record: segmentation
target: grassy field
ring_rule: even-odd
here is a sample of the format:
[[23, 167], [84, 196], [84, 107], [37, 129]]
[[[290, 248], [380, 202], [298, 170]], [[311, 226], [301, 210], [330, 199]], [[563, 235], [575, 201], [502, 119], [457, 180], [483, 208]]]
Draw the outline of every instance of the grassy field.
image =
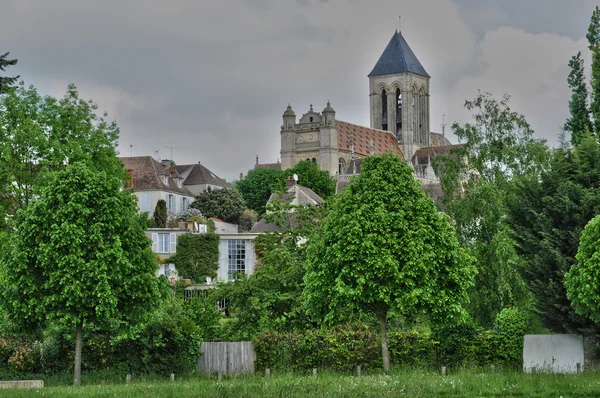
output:
[[600, 371], [592, 371], [579, 375], [556, 375], [542, 374], [526, 375], [520, 372], [484, 372], [475, 370], [451, 371], [444, 377], [434, 372], [414, 370], [395, 370], [389, 377], [377, 373], [365, 374], [359, 377], [341, 374], [319, 374], [316, 378], [309, 375], [290, 374], [274, 375], [267, 379], [261, 376], [225, 378], [220, 382], [215, 378], [192, 376], [177, 380], [173, 383], [158, 378], [134, 379], [130, 385], [94, 381], [83, 379], [84, 385], [78, 387], [66, 386], [67, 377], [45, 379], [47, 387], [37, 390], [0, 390], [0, 397], [38, 397], [42, 396], [57, 397], [157, 397], [305, 397], [319, 396], [354, 397], [430, 397], [434, 396], [453, 397], [600, 397]]

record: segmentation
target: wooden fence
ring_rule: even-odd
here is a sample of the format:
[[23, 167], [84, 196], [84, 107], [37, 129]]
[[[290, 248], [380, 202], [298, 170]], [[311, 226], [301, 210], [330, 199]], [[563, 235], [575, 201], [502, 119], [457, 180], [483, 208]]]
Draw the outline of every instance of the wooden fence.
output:
[[245, 341], [243, 342], [206, 342], [201, 344], [201, 355], [198, 361], [198, 372], [209, 374], [213, 373], [232, 374], [253, 374], [255, 370], [255, 361], [256, 357], [252, 341]]

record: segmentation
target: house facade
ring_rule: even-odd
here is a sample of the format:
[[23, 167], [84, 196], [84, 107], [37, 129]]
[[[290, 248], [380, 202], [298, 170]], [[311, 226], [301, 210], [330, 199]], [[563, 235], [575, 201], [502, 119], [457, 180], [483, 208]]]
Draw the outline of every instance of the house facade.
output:
[[194, 194], [183, 184], [184, 180], [175, 167], [170, 165], [170, 161], [160, 163], [150, 156], [141, 156], [139, 157], [121, 157], [120, 159], [129, 173], [131, 178], [127, 188], [131, 188], [138, 199], [139, 213], [148, 212], [151, 217], [157, 204], [160, 199], [165, 200], [167, 206], [167, 213], [180, 214], [186, 211], [194, 199]]
[[187, 165], [176, 165], [175, 167], [180, 176], [183, 180], [183, 185], [195, 196], [209, 189], [213, 190], [225, 188], [227, 185], [226, 181], [222, 179], [199, 162], [197, 164]]

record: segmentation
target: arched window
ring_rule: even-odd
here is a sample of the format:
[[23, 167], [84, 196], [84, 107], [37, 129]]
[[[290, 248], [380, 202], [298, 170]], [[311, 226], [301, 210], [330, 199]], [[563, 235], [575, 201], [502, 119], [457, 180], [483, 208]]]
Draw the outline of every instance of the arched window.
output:
[[312, 158], [312, 162], [316, 164], [317, 162], [316, 158]]
[[387, 130], [388, 123], [387, 118], [387, 113], [388, 115], [387, 108], [387, 94], [385, 90], [382, 90], [381, 98], [382, 104], [382, 108], [381, 106], [382, 112], [382, 130]]
[[313, 117], [312, 116], [309, 118], [310, 122], [313, 122]]
[[340, 175], [344, 174], [345, 168], [345, 161], [343, 158], [339, 158], [338, 165], [338, 174]]
[[402, 94], [399, 87], [398, 89], [397, 87], [396, 94], [396, 135], [398, 140], [402, 142], [402, 105], [403, 107], [402, 100]]

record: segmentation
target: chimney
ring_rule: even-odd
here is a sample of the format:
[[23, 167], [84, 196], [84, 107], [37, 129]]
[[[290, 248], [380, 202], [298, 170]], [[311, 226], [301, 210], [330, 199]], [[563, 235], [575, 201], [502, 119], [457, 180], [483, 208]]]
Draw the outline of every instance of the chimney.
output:
[[163, 159], [161, 162], [161, 166], [167, 169], [171, 167], [171, 161], [168, 159]]
[[181, 218], [178, 222], [178, 228], [181, 229], [185, 229], [186, 227], [186, 222], [182, 219]]
[[125, 187], [128, 188], [132, 188], [134, 185], [134, 178], [133, 169], [128, 169], [127, 171], [129, 176], [129, 180], [126, 185]]
[[296, 181], [291, 177], [289, 175], [286, 181], [286, 187], [289, 188], [290, 188], [296, 185]]

